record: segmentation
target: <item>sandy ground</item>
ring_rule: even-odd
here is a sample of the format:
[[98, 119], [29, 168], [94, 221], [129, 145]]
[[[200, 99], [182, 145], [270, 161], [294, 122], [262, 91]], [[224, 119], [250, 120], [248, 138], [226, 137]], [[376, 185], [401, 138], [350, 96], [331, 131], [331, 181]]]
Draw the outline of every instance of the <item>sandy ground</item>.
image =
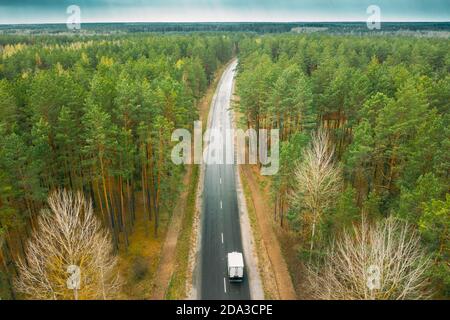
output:
[[[189, 256], [189, 261], [187, 275], [186, 287], [187, 299], [190, 300], [198, 299], [197, 278], [200, 271], [198, 267], [199, 261], [201, 237], [200, 228], [200, 218], [203, 200], [202, 193], [203, 195], [205, 167], [202, 163], [199, 172], [199, 180], [197, 188], [195, 206], [195, 212], [193, 224]], [[211, 114], [209, 112], [212, 101], [216, 98], [215, 92], [222, 74], [226, 67], [224, 65], [217, 73], [215, 77], [214, 84], [209, 88], [205, 98], [200, 106], [199, 115], [200, 113], [200, 120], [207, 123], [203, 123], [204, 128], [209, 127], [211, 122]]]
[[183, 179], [183, 190], [179, 196], [175, 207], [172, 216], [161, 252], [161, 256], [159, 265], [157, 269], [152, 296], [152, 300], [162, 300], [164, 299], [173, 273], [175, 268], [176, 260], [176, 249], [184, 215], [187, 204], [187, 197], [192, 174], [192, 166], [186, 166], [187, 171]]
[[240, 171], [247, 184], [251, 191], [252, 203], [256, 216], [258, 232], [261, 238], [261, 245], [264, 249], [261, 253], [263, 267], [261, 268], [262, 276], [264, 280], [265, 288], [271, 298], [276, 299], [288, 300], [297, 299], [297, 297], [288, 269], [287, 265], [283, 257], [280, 245], [273, 228], [271, 217], [271, 208], [265, 197], [261, 194], [261, 190], [255, 177], [258, 174], [253, 165], [242, 165]]
[[200, 218], [203, 199], [202, 196], [204, 185], [204, 177], [205, 169], [204, 165], [200, 165], [199, 179], [196, 196], [195, 212], [191, 241], [189, 256], [189, 260], [187, 280], [186, 286], [187, 300], [194, 300], [198, 298], [198, 292], [196, 284], [199, 271], [197, 267], [199, 259], [201, 238], [200, 229]]
[[[260, 274], [261, 267], [258, 258], [257, 249], [252, 228], [251, 227], [247, 206], [246, 198], [244, 192], [241, 180], [239, 167], [237, 164], [235, 167], [236, 185], [241, 229], [241, 233], [244, 255], [249, 278], [249, 286], [251, 299], [256, 300], [261, 300], [265, 299], [263, 286]], [[231, 122], [234, 130], [237, 127], [233, 110], [231, 110]], [[233, 83], [233, 94], [234, 96], [235, 84], [235, 80]]]
[[[243, 191], [239, 173], [239, 168], [236, 166], [235, 170], [237, 198], [238, 198], [239, 214], [242, 242], [249, 282], [250, 295], [252, 299], [264, 299], [264, 292], [261, 279], [259, 272], [258, 257], [256, 253], [255, 243], [248, 215], [245, 196]], [[194, 231], [196, 235], [192, 242], [192, 248], [190, 256], [190, 268], [192, 271], [192, 281], [189, 282], [187, 290], [188, 294], [188, 299], [199, 299], [197, 286], [199, 276], [201, 273], [199, 260], [200, 256], [201, 232], [200, 224], [203, 199], [202, 196], [203, 192], [204, 170], [204, 165], [201, 165], [196, 203], [196, 213]], [[211, 117], [212, 113], [209, 113], [207, 127], [211, 127]], [[216, 99], [216, 95], [213, 96], [212, 103]], [[234, 119], [230, 122], [234, 125]], [[231, 114], [233, 119], [233, 112]]]

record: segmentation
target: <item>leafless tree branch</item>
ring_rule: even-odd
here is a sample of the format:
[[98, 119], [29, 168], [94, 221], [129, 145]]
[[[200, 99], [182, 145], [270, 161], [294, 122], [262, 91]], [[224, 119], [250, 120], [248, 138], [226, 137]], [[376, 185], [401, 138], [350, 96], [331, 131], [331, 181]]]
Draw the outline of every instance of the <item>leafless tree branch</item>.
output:
[[[49, 209], [42, 210], [38, 220], [38, 227], [33, 233], [26, 249], [25, 258], [18, 261], [19, 278], [15, 281], [16, 289], [30, 299], [109, 299], [115, 295], [120, 285], [117, 269], [117, 259], [114, 255], [109, 233], [103, 229], [99, 220], [95, 217], [91, 202], [86, 201], [81, 193], [74, 194], [64, 190], [59, 190], [51, 194], [48, 199]], [[81, 273], [79, 290], [68, 289], [67, 282], [69, 275], [66, 269], [72, 265], [79, 266]]]
[[337, 196], [342, 188], [342, 178], [341, 169], [333, 163], [334, 149], [331, 145], [328, 134], [324, 129], [320, 129], [312, 135], [312, 140], [309, 148], [304, 151], [303, 158], [297, 167], [295, 172], [296, 184], [296, 190], [292, 193], [291, 198], [293, 204], [303, 209], [312, 216], [311, 229], [310, 250], [312, 251], [314, 247], [314, 239], [316, 227], [325, 209], [331, 206], [335, 201]]
[[[332, 244], [327, 254], [326, 260], [320, 267], [309, 267], [309, 281], [312, 297], [317, 299], [336, 300], [371, 299], [383, 300], [390, 299], [396, 300], [403, 299], [425, 299], [430, 297], [429, 282], [426, 274], [430, 266], [430, 259], [421, 248], [419, 235], [406, 224], [397, 220], [393, 216], [371, 225], [363, 218], [361, 225], [350, 230], [346, 230], [341, 237]], [[378, 270], [378, 282], [372, 287], [370, 281], [374, 275], [370, 273], [371, 268]]]

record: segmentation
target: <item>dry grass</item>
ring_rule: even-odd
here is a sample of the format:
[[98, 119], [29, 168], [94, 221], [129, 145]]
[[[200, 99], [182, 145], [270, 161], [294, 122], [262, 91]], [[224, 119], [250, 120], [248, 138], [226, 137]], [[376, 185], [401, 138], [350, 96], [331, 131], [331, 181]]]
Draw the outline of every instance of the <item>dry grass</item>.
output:
[[[243, 189], [247, 205], [247, 210], [255, 243], [255, 247], [259, 262], [258, 267], [261, 277], [265, 300], [266, 299], [270, 300], [275, 299], [279, 299], [278, 291], [272, 277], [272, 270], [270, 260], [262, 238], [258, 224], [254, 205], [252, 197], [252, 193], [245, 174], [242, 171], [242, 167], [240, 174]], [[245, 130], [247, 129], [244, 115], [235, 106], [234, 111], [236, 127]], [[239, 97], [234, 95], [233, 100], [236, 106], [239, 102]]]
[[306, 268], [302, 262], [299, 258], [299, 246], [300, 241], [299, 237], [292, 232], [281, 229], [278, 225], [275, 229], [276, 235], [279, 241], [283, 256], [288, 267], [292, 282], [297, 295], [300, 300], [310, 298], [307, 294], [307, 289], [306, 280], [307, 272]]
[[188, 192], [187, 205], [182, 223], [181, 233], [179, 235], [176, 250], [176, 265], [169, 286], [167, 293], [165, 298], [169, 300], [176, 300], [185, 299], [187, 294], [186, 291], [186, 283], [189, 263], [190, 241], [192, 232], [195, 213], [195, 204], [199, 173], [199, 169], [197, 165], [192, 168], [192, 174]]
[[[168, 227], [169, 218], [167, 213], [162, 214], [160, 221], [160, 229], [158, 238], [153, 237], [154, 220], [150, 222], [144, 217], [142, 204], [138, 204], [136, 214], [136, 221], [133, 232], [130, 236], [130, 245], [127, 251], [121, 250], [119, 265], [125, 284], [122, 291], [121, 298], [126, 299], [148, 299], [152, 296], [154, 276], [158, 266], [165, 237]], [[193, 174], [189, 186], [187, 206], [176, 248], [176, 266], [170, 282], [166, 297], [166, 299], [182, 299], [186, 298], [186, 283], [188, 275], [189, 256], [195, 211], [195, 204], [196, 194], [199, 177], [199, 171], [197, 165], [193, 169]], [[200, 118], [203, 122], [203, 129], [206, 128], [211, 102], [222, 74], [227, 65], [224, 65], [217, 70], [214, 80], [199, 103], [199, 112]], [[253, 230], [255, 230], [256, 219], [254, 208], [252, 207], [248, 209]], [[148, 262], [146, 270], [139, 270], [139, 260]], [[255, 234], [255, 238], [258, 248], [262, 245], [260, 235]], [[142, 271], [143, 276], [139, 278], [136, 277], [136, 271]], [[273, 294], [269, 292], [265, 292], [266, 298], [273, 298]], [[246, 195], [248, 202], [250, 190], [244, 184], [244, 188], [247, 188]]]
[[[129, 238], [130, 245], [127, 250], [121, 249], [119, 263], [119, 268], [125, 284], [122, 291], [120, 298], [125, 299], [149, 299], [152, 293], [154, 276], [159, 263], [161, 251], [168, 225], [168, 216], [167, 212], [161, 212], [158, 237], [154, 237], [154, 219], [151, 221], [144, 215], [142, 203], [138, 203], [136, 209], [136, 219], [133, 231]], [[142, 269], [143, 266], [138, 266], [141, 260], [147, 263], [145, 270], [136, 270], [137, 268]], [[140, 271], [141, 276], [137, 277], [137, 271]], [[141, 199], [141, 197], [136, 198]]]
[[[305, 293], [305, 285], [306, 269], [299, 258], [298, 251], [300, 241], [295, 233], [289, 231], [282, 227], [275, 221], [271, 217], [267, 217], [271, 222], [276, 236], [279, 242], [282, 254], [289, 271], [295, 291], [299, 299], [306, 299], [308, 298]], [[258, 183], [260, 195], [266, 199], [266, 201], [270, 206], [270, 212], [274, 211], [273, 203], [271, 195], [271, 178], [268, 176], [262, 176], [259, 174], [259, 170], [257, 166], [252, 166], [252, 172], [253, 176]], [[251, 200], [251, 196], [249, 193], [247, 200], [249, 204]], [[245, 175], [241, 175], [244, 181], [245, 179]]]
[[[169, 287], [165, 298], [171, 300], [180, 299], [184, 299], [187, 297], [186, 286], [189, 264], [189, 257], [194, 220], [195, 216], [197, 191], [199, 180], [199, 168], [196, 164], [193, 168], [191, 180], [189, 186], [186, 211], [182, 223], [181, 232], [179, 235], [176, 250], [176, 266], [169, 284]], [[203, 130], [205, 130], [212, 100], [221, 77], [227, 65], [222, 65], [216, 72], [213, 82], [211, 83], [204, 96], [201, 100], [198, 105], [200, 119], [202, 122]]]
[[[120, 253], [119, 265], [121, 274], [125, 283], [120, 298], [125, 299], [151, 299], [153, 290], [155, 273], [158, 267], [160, 261], [161, 253], [168, 227], [169, 220], [169, 216], [167, 212], [161, 212], [159, 230], [159, 234], [156, 239], [153, 234], [154, 224], [154, 220], [148, 222], [148, 218], [144, 215], [142, 203], [138, 203], [136, 209], [136, 220], [133, 231], [129, 238], [129, 246], [127, 251], [122, 249]], [[186, 297], [186, 290], [185, 286], [187, 274], [188, 261], [190, 241], [195, 208], [195, 193], [198, 180], [198, 168], [194, 166], [193, 175], [189, 188], [188, 208], [183, 221], [180, 235], [176, 250], [176, 257], [177, 261], [173, 275], [168, 288], [167, 299], [181, 299]], [[205, 128], [211, 102], [221, 76], [226, 66], [226, 64], [217, 70], [213, 83], [209, 87], [205, 95], [199, 103], [199, 114]], [[136, 199], [142, 199], [138, 195]], [[142, 265], [143, 260], [146, 265]]]
[[[300, 263], [297, 252], [297, 240], [293, 234], [281, 228], [273, 219], [269, 214], [266, 218], [270, 221], [272, 226], [280, 247], [281, 253], [284, 259], [291, 277], [293, 286], [297, 297], [303, 298], [299, 293], [303, 291], [300, 284], [303, 283], [305, 269]], [[261, 234], [256, 221], [256, 214], [253, 202], [251, 190], [245, 174], [241, 174], [242, 181], [245, 195], [252, 229], [253, 229], [257, 252], [260, 263], [260, 272], [262, 279], [265, 296], [268, 299], [279, 299], [278, 292], [273, 280], [268, 278], [270, 275], [267, 270], [261, 270], [263, 265], [269, 263], [269, 258], [265, 249]], [[257, 183], [259, 190], [253, 190], [260, 194], [266, 201], [265, 202], [269, 205], [268, 212], [274, 212], [274, 207], [271, 195], [271, 185], [272, 181], [270, 177], [259, 175], [259, 166], [252, 166], [251, 173]], [[239, 109], [240, 96], [235, 95], [233, 99], [235, 107], [234, 110], [236, 126], [241, 129], [247, 130], [247, 123], [244, 115]]]
[[261, 275], [264, 294], [264, 298], [268, 300], [278, 299], [278, 296], [276, 290], [272, 285], [273, 281], [270, 281], [270, 274], [271, 270], [266, 269], [270, 264], [269, 258], [262, 239], [257, 222], [256, 212], [254, 207], [250, 188], [246, 179], [245, 175], [241, 173], [241, 180], [246, 201], [247, 205], [247, 210], [250, 222], [251, 228], [253, 232], [253, 237], [255, 242], [255, 246], [259, 262], [258, 267], [260, 275]]

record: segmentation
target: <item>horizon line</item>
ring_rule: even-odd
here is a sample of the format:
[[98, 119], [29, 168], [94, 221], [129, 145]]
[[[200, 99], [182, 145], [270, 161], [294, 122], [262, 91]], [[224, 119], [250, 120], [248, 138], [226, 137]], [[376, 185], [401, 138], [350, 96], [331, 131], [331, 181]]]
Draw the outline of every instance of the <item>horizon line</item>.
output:
[[[215, 24], [219, 23], [226, 24], [251, 23], [267, 23], [282, 24], [305, 23], [315, 24], [328, 23], [366, 23], [366, 20], [334, 20], [312, 21], [266, 21], [262, 20], [260, 21], [95, 21], [81, 22], [81, 24], [112, 24], [110, 23], [119, 24], [165, 24], [169, 23], [180, 24], [188, 24], [186, 23], [195, 24]], [[36, 22], [14, 23], [4, 23], [0, 22], [0, 25], [5, 26], [15, 26], [38, 25], [64, 25], [67, 23], [59, 21], [60, 22]], [[406, 21], [402, 20], [388, 20], [384, 21], [381, 21], [381, 23], [450, 23], [450, 20], [410, 20]]]

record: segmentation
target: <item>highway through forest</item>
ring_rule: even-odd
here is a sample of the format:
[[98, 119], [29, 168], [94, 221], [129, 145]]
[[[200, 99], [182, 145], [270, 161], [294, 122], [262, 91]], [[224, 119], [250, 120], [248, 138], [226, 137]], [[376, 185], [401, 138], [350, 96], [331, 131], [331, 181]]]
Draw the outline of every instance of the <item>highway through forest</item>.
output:
[[[204, 180], [202, 225], [201, 230], [201, 244], [200, 299], [216, 299], [221, 300], [232, 299], [245, 300], [250, 298], [247, 269], [244, 273], [244, 281], [240, 283], [230, 283], [227, 276], [227, 253], [234, 251], [243, 252], [238, 204], [237, 199], [235, 172], [235, 164], [226, 164], [225, 159], [223, 164], [217, 164], [206, 161]], [[225, 131], [232, 128], [230, 109], [235, 71], [237, 64], [237, 59], [226, 68], [216, 89], [216, 98], [212, 100], [210, 128], [218, 130], [224, 135]], [[226, 159], [226, 154], [232, 152], [233, 145], [223, 146], [223, 158]], [[212, 151], [206, 155], [208, 160], [213, 156], [217, 156]], [[211, 143], [219, 142], [216, 138]]]

